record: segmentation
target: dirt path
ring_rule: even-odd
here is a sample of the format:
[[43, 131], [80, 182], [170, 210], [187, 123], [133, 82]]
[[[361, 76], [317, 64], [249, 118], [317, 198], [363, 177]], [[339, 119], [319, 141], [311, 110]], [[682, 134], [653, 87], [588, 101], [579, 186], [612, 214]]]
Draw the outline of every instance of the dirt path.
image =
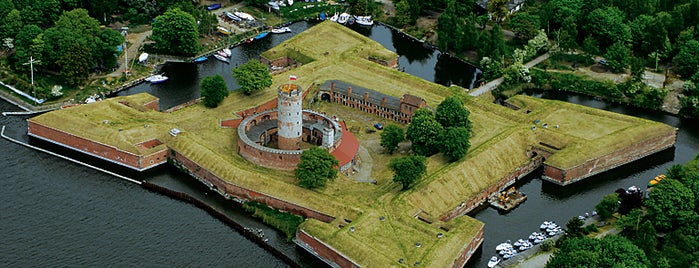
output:
[[[478, 96], [493, 90], [503, 82], [503, 78], [501, 77], [500, 77], [480, 87], [473, 89], [470, 94], [472, 96]], [[545, 53], [531, 61], [524, 64], [526, 68], [531, 68], [537, 64], [549, 58], [549, 53]]]
[[115, 71], [105, 76], [114, 77], [121, 76], [126, 69], [124, 62], [124, 58], [128, 53], [128, 65], [131, 66], [137, 59], [140, 54], [140, 50], [143, 44], [148, 37], [153, 33], [149, 30], [141, 33], [128, 33], [126, 37], [128, 42], [127, 49], [127, 53], [122, 53], [118, 58], [119, 67]]

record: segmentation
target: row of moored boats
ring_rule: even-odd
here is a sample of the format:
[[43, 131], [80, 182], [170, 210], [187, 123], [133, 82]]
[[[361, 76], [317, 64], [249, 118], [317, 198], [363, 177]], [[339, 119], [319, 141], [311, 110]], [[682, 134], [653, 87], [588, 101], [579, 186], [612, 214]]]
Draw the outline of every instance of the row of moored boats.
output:
[[488, 264], [488, 267], [493, 267], [500, 263], [504, 259], [508, 259], [518, 254], [519, 253], [529, 249], [547, 239], [563, 233], [563, 228], [552, 221], [544, 221], [540, 226], [540, 232], [534, 232], [526, 239], [519, 239], [513, 243], [509, 240], [496, 246], [496, 250], [499, 256], [492, 256]]
[[361, 25], [370, 26], [374, 24], [374, 22], [371, 16], [356, 16], [348, 14], [349, 13], [340, 13], [342, 14], [335, 13], [329, 20], [342, 24], [348, 24], [350, 25], [356, 23]]

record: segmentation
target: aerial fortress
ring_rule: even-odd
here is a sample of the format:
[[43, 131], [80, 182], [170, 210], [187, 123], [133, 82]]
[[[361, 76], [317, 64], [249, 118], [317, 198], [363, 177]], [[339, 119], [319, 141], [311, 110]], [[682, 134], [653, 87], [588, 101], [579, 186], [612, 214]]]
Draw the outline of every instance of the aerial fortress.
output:
[[[462, 267], [482, 243], [484, 223], [463, 214], [482, 204], [486, 199], [540, 166], [544, 166], [544, 180], [565, 185], [674, 146], [677, 129], [661, 123], [556, 101], [519, 96], [508, 99], [505, 106], [465, 95], [463, 88], [441, 86], [396, 70], [397, 55], [355, 32], [335, 23], [320, 23], [264, 53], [260, 60], [271, 66], [286, 67], [286, 72], [273, 76], [274, 88], [248, 96], [235, 92], [214, 110], [197, 104], [170, 112], [158, 112], [158, 99], [147, 94], [113, 98], [94, 103], [66, 108], [29, 119], [29, 135], [137, 170], [143, 170], [168, 162], [175, 164], [225, 197], [242, 201], [259, 201], [271, 207], [306, 217], [296, 234], [296, 243], [330, 264], [342, 267], [386, 267], [399, 266]], [[378, 134], [363, 131], [373, 121], [392, 122], [404, 126], [409, 121], [400, 110], [402, 105], [435, 107], [448, 95], [459, 96], [470, 111], [473, 130], [470, 152], [462, 159], [451, 164], [438, 154], [427, 159], [428, 173], [408, 191], [392, 181], [392, 173], [385, 166], [392, 157], [399, 157], [407, 151], [389, 155], [378, 145]], [[299, 187], [288, 165], [279, 160], [299, 152], [299, 141], [324, 146], [340, 161], [341, 176], [322, 189], [310, 190]], [[260, 146], [272, 142], [287, 151], [271, 157], [261, 154], [278, 150]], [[300, 78], [289, 85], [288, 76], [292, 73]], [[280, 125], [295, 122], [304, 126], [298, 128]]]

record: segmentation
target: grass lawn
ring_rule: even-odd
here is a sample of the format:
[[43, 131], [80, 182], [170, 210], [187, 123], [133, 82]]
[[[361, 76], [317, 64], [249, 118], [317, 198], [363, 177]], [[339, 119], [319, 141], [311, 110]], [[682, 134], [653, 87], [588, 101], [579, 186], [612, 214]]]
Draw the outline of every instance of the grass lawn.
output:
[[[265, 53], [272, 58], [293, 51], [311, 59], [303, 66], [273, 77], [273, 87], [249, 96], [234, 92], [215, 109], [205, 108], [201, 103], [170, 113], [146, 110], [139, 106], [155, 98], [146, 94], [115, 98], [47, 113], [31, 119], [85, 138], [112, 145], [130, 152], [145, 154], [135, 144], [155, 138], [205, 167], [229, 183], [264, 193], [335, 216], [337, 220], [328, 224], [308, 219], [300, 227], [364, 266], [398, 266], [402, 257], [407, 266], [419, 262], [430, 267], [448, 267], [483, 226], [481, 222], [465, 216], [444, 223], [437, 219], [528, 161], [527, 151], [543, 142], [556, 146], [560, 149], [548, 160], [564, 166], [572, 165], [651, 136], [674, 130], [670, 126], [645, 120], [561, 102], [517, 96], [509, 101], [524, 109], [514, 111], [485, 100], [467, 96], [460, 87], [445, 87], [369, 61], [368, 57], [390, 58], [396, 55], [378, 44], [336, 23], [324, 22], [303, 32]], [[349, 177], [342, 175], [322, 189], [309, 190], [298, 187], [292, 172], [274, 170], [252, 165], [237, 153], [237, 130], [218, 127], [220, 120], [238, 118], [235, 112], [259, 105], [277, 97], [276, 86], [288, 82], [288, 75], [297, 75], [299, 84], [306, 90], [329, 79], [337, 79], [397, 97], [407, 93], [423, 97], [433, 109], [448, 95], [458, 95], [470, 110], [473, 129], [472, 146], [465, 158], [453, 163], [446, 162], [440, 153], [428, 159], [428, 174], [407, 191], [401, 191], [401, 186], [391, 180], [393, 175], [386, 164], [393, 158], [403, 156], [409, 152], [409, 143], [402, 143], [398, 152], [388, 156], [380, 146], [380, 131], [368, 131], [376, 121], [386, 125], [394, 122], [337, 104], [317, 102], [308, 108], [340, 117], [360, 142], [361, 171]], [[184, 131], [174, 139], [167, 133], [174, 126]], [[535, 132], [530, 129], [536, 119], [542, 120]], [[415, 218], [418, 213], [433, 222], [429, 223]], [[548, 130], [541, 127], [542, 122], [550, 122]], [[561, 127], [554, 130], [554, 122]], [[366, 183], [375, 179], [376, 184]]]

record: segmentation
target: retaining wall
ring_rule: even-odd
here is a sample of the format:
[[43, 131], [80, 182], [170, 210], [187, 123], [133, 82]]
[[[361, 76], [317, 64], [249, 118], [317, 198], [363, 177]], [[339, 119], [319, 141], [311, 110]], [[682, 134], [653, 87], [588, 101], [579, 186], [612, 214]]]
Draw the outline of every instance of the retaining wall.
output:
[[28, 120], [28, 135], [56, 144], [76, 150], [99, 158], [108, 161], [140, 171], [165, 163], [167, 160], [167, 150], [165, 149], [156, 152], [146, 156], [141, 156], [130, 152], [124, 151], [112, 146], [83, 138]]
[[[170, 158], [176, 165], [182, 168], [191, 175], [199, 180], [216, 188], [218, 192], [227, 197], [233, 196], [244, 200], [261, 202], [273, 208], [309, 218], [313, 218], [325, 222], [329, 222], [334, 221], [335, 217], [279, 198], [263, 193], [248, 189], [235, 185], [220, 178], [210, 171], [173, 149], [170, 149]], [[265, 178], [259, 178], [262, 180]]]
[[299, 229], [296, 234], [295, 243], [301, 247], [309, 251], [313, 254], [320, 257], [325, 262], [333, 266], [337, 266], [345, 268], [360, 267], [361, 266], [327, 244], [305, 232], [303, 229]]
[[676, 143], [677, 129], [668, 134], [654, 137], [648, 139], [623, 148], [606, 155], [593, 159], [587, 160], [582, 164], [566, 169], [544, 164], [544, 174], [543, 179], [561, 185], [567, 185], [597, 174], [637, 160], [644, 157], [671, 147]]
[[462, 251], [461, 255], [455, 260], [451, 267], [454, 268], [460, 268], [464, 267], [473, 254], [481, 245], [484, 239], [483, 240], [484, 227], [481, 227], [479, 231], [476, 235], [470, 242], [470, 243], [466, 245]]
[[469, 212], [483, 204], [487, 199], [491, 195], [501, 191], [515, 182], [533, 171], [543, 164], [544, 159], [541, 155], [537, 155], [526, 164], [517, 168], [512, 172], [505, 176], [496, 183], [483, 190], [475, 197], [463, 203], [459, 206], [451, 211], [440, 217], [440, 220], [445, 221], [449, 221], [459, 216]]

